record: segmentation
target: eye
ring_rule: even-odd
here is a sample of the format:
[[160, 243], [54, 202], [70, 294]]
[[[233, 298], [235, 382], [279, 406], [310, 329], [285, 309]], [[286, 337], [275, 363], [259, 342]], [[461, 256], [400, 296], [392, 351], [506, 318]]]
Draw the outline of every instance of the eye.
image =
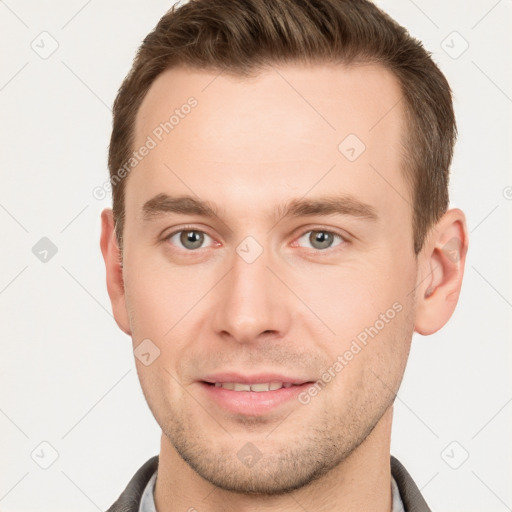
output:
[[166, 239], [174, 245], [180, 246], [188, 250], [195, 250], [201, 247], [206, 240], [213, 240], [210, 236], [203, 232], [196, 230], [190, 229], [188, 230], [183, 230], [175, 232], [169, 235]]
[[[299, 244], [301, 243], [310, 243], [313, 249], [322, 250], [330, 248], [339, 245], [344, 241], [342, 237], [336, 233], [324, 230], [312, 230], [303, 234], [298, 240]], [[339, 242], [333, 244], [335, 241]]]

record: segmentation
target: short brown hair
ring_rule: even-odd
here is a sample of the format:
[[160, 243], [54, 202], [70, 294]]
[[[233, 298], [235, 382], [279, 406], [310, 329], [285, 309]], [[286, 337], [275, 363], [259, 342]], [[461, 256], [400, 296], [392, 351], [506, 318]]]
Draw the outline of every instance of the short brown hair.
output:
[[414, 246], [415, 255], [419, 253], [429, 230], [448, 208], [449, 169], [456, 137], [456, 128], [451, 91], [447, 80], [419, 41], [411, 37], [405, 29], [368, 0], [190, 0], [185, 4], [173, 6], [161, 19], [153, 31], [145, 38], [138, 51], [131, 69], [120, 88], [113, 107], [113, 123], [108, 162], [112, 187], [113, 213], [118, 244], [121, 249], [124, 224], [124, 195], [125, 179], [119, 179], [118, 172], [130, 158], [133, 151], [135, 119], [140, 106], [154, 80], [165, 70], [178, 65], [186, 65], [198, 69], [219, 70], [241, 76], [252, 76], [270, 64], [331, 62], [348, 64], [358, 62], [379, 63], [392, 72], [400, 82], [408, 127], [405, 139], [405, 177], [412, 189]]

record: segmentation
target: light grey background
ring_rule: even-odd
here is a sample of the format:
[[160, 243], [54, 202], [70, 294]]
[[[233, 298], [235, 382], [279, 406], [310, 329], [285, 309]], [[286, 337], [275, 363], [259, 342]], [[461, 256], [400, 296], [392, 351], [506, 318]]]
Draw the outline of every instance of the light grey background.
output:
[[[110, 205], [110, 196], [97, 200], [92, 191], [107, 180], [106, 156], [111, 124], [110, 106], [141, 40], [170, 6], [170, 1], [85, 0], [52, 1], [0, 0], [0, 129], [1, 155], [0, 222], [2, 237], [0, 252], [0, 512], [105, 510], [119, 495], [137, 468], [159, 450], [160, 431], [146, 404], [137, 379], [130, 338], [123, 334], [112, 319], [99, 243], [101, 210]], [[512, 511], [512, 371], [512, 270], [511, 226], [512, 222], [511, 126], [512, 100], [512, 1], [380, 0], [379, 4], [425, 43], [453, 86], [459, 130], [451, 184], [451, 204], [466, 211], [471, 236], [464, 284], [457, 311], [444, 329], [429, 337], [415, 336], [405, 379], [396, 401], [392, 451], [407, 467], [434, 511]], [[58, 248], [42, 262], [31, 249], [45, 236]]]

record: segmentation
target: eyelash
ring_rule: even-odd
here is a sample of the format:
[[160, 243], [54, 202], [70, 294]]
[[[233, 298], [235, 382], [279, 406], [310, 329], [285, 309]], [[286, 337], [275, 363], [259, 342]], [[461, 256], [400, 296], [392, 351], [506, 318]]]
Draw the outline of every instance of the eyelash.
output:
[[[340, 241], [340, 243], [322, 250], [322, 249], [309, 248], [303, 247], [302, 248], [319, 254], [324, 253], [329, 253], [335, 250], [341, 250], [339, 249], [335, 249], [347, 244], [349, 242], [348, 237], [339, 233], [338, 232], [320, 227], [314, 227], [302, 232], [295, 240], [293, 243], [294, 244], [308, 233], [317, 232], [333, 235], [335, 239]], [[214, 238], [206, 232], [191, 226], [184, 226], [179, 229], [174, 231], [163, 238], [162, 242], [169, 242], [172, 237], [183, 232], [195, 232], [204, 234], [214, 240]], [[203, 247], [193, 250], [179, 247], [179, 249], [189, 253], [199, 252], [201, 249], [205, 249], [209, 247]]]

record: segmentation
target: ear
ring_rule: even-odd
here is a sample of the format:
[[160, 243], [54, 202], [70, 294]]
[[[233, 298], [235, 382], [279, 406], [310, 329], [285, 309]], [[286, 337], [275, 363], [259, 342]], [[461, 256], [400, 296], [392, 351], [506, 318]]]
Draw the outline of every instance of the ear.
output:
[[452, 209], [447, 211], [431, 231], [424, 248], [421, 252], [420, 272], [418, 276], [419, 284], [418, 288], [415, 331], [423, 335], [428, 335], [432, 334], [444, 326], [452, 315], [457, 304], [462, 284], [466, 253], [468, 248], [468, 237], [466, 221], [464, 213], [458, 209]]
[[115, 228], [112, 209], [106, 208], [101, 213], [102, 228], [101, 233], [100, 245], [106, 268], [106, 280], [108, 293], [111, 301], [113, 313], [117, 324], [122, 331], [131, 336], [130, 323], [126, 308], [123, 272], [121, 261], [121, 255], [115, 234]]

